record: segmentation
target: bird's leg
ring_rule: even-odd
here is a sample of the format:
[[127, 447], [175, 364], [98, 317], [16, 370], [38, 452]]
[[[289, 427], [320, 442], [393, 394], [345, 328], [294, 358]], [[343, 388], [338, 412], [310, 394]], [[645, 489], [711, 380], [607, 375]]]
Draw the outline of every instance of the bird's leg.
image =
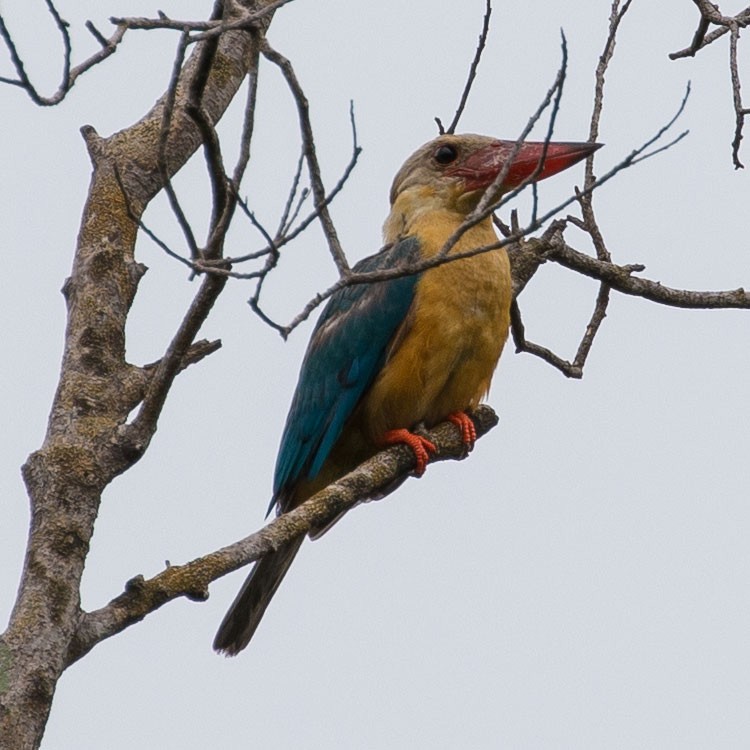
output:
[[404, 444], [408, 446], [414, 454], [416, 463], [415, 468], [415, 475], [420, 476], [424, 473], [431, 453], [437, 453], [437, 447], [429, 440], [406, 429], [401, 428], [387, 431], [380, 440], [383, 445]]
[[472, 419], [466, 412], [460, 411], [450, 413], [446, 419], [456, 425], [460, 431], [462, 441], [466, 447], [467, 451], [472, 451], [477, 438], [476, 428]]

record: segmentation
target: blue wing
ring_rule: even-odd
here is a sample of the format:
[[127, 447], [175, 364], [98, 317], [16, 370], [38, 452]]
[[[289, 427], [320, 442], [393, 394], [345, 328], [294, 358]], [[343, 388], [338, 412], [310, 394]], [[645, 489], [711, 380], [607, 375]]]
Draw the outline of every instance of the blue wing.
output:
[[[300, 478], [313, 479], [320, 470], [363, 394], [378, 374], [384, 362], [389, 343], [405, 318], [413, 300], [418, 274], [381, 282], [348, 286], [331, 296], [316, 326], [303, 361], [297, 386], [283, 433], [274, 476], [274, 500]], [[370, 272], [414, 263], [419, 258], [419, 244], [417, 238], [410, 237], [385, 248], [375, 255], [361, 261], [353, 269], [358, 272]]]

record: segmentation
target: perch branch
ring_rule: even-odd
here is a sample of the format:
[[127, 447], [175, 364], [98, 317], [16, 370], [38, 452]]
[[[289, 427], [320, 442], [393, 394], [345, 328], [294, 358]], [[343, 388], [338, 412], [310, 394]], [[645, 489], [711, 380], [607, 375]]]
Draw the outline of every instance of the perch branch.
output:
[[[184, 596], [194, 600], [205, 600], [208, 596], [208, 586], [213, 581], [256, 560], [294, 538], [306, 533], [312, 527], [320, 527], [368, 498], [385, 496], [408, 477], [414, 466], [414, 455], [406, 446], [394, 446], [377, 454], [344, 477], [313, 496], [297, 508], [284, 514], [249, 536], [233, 544], [182, 565], [169, 567], [149, 580], [139, 576], [127, 583], [125, 591], [101, 609], [81, 615], [77, 631], [67, 656], [67, 665], [77, 661], [100, 642], [120, 632], [173, 599]], [[465, 457], [466, 451], [458, 427], [446, 421], [425, 434], [439, 448], [434, 460], [459, 460]], [[484, 435], [497, 424], [497, 417], [491, 408], [481, 405], [472, 416], [479, 436]]]

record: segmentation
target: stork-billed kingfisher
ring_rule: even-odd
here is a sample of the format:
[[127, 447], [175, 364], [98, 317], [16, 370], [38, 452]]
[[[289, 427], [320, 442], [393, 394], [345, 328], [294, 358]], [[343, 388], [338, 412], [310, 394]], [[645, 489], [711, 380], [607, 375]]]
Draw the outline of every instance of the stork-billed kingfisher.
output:
[[[346, 287], [332, 295], [312, 333], [282, 437], [275, 470], [273, 502], [278, 514], [286, 513], [390, 443], [407, 443], [415, 453], [415, 472], [420, 475], [436, 446], [412, 431], [418, 423], [429, 427], [448, 419], [460, 426], [463, 440], [470, 448], [476, 436], [469, 412], [487, 392], [508, 333], [512, 292], [509, 260], [505, 248], [497, 248], [398, 278]], [[514, 143], [485, 136], [450, 134], [429, 141], [408, 158], [395, 177], [390, 194], [391, 211], [384, 224], [384, 249], [354, 266], [358, 273], [405, 267], [438, 254], [504, 168], [506, 174], [497, 196], [530, 178], [538, 181], [561, 171], [591, 154], [599, 145], [588, 143]], [[248, 645], [270, 601], [304, 539], [300, 537], [259, 559], [223, 620], [213, 644], [215, 649], [230, 656]], [[498, 243], [490, 215], [464, 232], [449, 253], [458, 253]]]

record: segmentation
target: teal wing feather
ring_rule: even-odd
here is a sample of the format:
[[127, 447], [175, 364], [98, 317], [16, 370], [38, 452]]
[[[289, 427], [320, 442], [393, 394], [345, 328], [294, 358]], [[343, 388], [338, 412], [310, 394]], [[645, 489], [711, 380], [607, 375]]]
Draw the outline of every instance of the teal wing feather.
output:
[[[361, 398], [382, 368], [390, 342], [406, 316], [413, 300], [418, 273], [381, 282], [351, 285], [332, 295], [316, 326], [303, 361], [298, 382], [281, 441], [274, 477], [274, 497], [271, 507], [300, 479], [313, 479], [320, 470]], [[354, 267], [355, 272], [370, 272], [413, 264], [419, 257], [419, 241], [412, 236], [386, 247], [377, 254], [363, 260]]]

